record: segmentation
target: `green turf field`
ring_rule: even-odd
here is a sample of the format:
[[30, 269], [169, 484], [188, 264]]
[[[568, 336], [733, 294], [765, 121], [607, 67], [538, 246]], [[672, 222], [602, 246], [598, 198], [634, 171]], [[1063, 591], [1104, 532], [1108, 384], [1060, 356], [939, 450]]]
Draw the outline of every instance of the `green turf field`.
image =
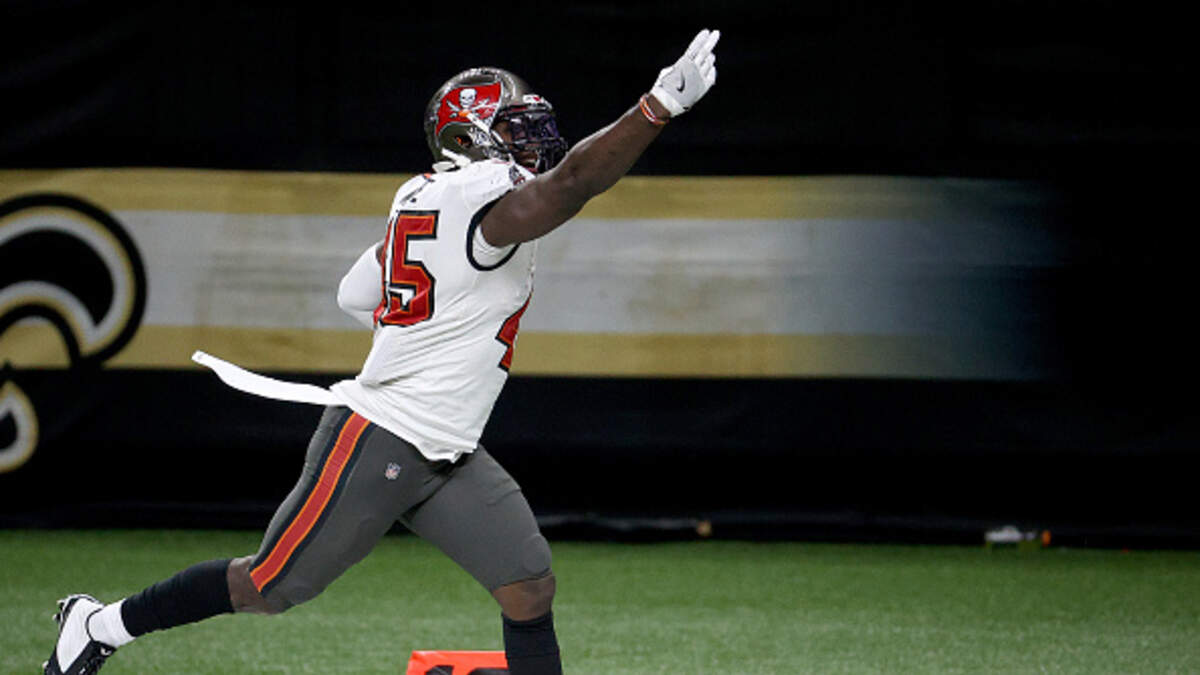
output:
[[[1200, 554], [1193, 552], [1132, 552], [1054, 549], [1023, 553], [976, 548], [699, 541], [661, 544], [556, 543], [554, 547], [559, 593], [554, 611], [568, 674], [664, 673], [1200, 673]], [[110, 659], [103, 673], [399, 673], [412, 649], [501, 649], [499, 615], [490, 597], [436, 551], [413, 537], [393, 536], [316, 600], [279, 617], [226, 616], [140, 639]], [[196, 561], [245, 554], [257, 546], [256, 532], [143, 531], [0, 531], [0, 673], [35, 674], [54, 643], [53, 600], [69, 592], [86, 591], [105, 601], [115, 600]]]

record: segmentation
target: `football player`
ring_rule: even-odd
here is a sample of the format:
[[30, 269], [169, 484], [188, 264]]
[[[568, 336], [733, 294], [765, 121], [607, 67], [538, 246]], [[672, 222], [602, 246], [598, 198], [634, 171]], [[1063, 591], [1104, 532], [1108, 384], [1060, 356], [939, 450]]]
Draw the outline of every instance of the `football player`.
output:
[[70, 675], [95, 672], [116, 649], [144, 634], [231, 612], [279, 613], [310, 599], [365, 555], [397, 520], [438, 547], [490, 591], [501, 608], [503, 640], [510, 673], [538, 675], [562, 672], [551, 609], [555, 589], [550, 550], [518, 485], [477, 442], [507, 376], [521, 316], [530, 300], [536, 240], [568, 220], [625, 174], [668, 121], [688, 111], [716, 82], [714, 49], [720, 32], [704, 30], [695, 37], [682, 57], [659, 74], [650, 91], [617, 120], [569, 149], [557, 130], [552, 105], [517, 76], [499, 68], [472, 68], [453, 77], [436, 92], [425, 110], [424, 131], [435, 160], [434, 171], [410, 179], [395, 194], [384, 240], [368, 247], [339, 284], [338, 305], [374, 331], [373, 345], [357, 378], [337, 383], [309, 446], [301, 478], [274, 516], [255, 555], [199, 563], [108, 606], [87, 595], [73, 595], [59, 601], [59, 638], [43, 672]]

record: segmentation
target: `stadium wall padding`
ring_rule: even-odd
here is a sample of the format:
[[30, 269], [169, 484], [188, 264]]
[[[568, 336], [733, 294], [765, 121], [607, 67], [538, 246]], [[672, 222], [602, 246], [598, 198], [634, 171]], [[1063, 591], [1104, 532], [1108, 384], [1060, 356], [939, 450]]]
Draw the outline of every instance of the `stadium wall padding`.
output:
[[[540, 244], [534, 299], [522, 325], [512, 375], [483, 441], [510, 468], [542, 515], [724, 519], [726, 533], [773, 521], [769, 534], [953, 531], [1012, 520], [1095, 534], [1118, 526], [1185, 537], [1197, 531], [1197, 511], [1185, 496], [1197, 439], [1194, 413], [1162, 383], [1187, 362], [1184, 338], [1153, 320], [1173, 310], [1169, 285], [1184, 271], [1121, 255], [1096, 237], [1126, 237], [1116, 230], [1094, 230], [1084, 242], [1065, 224], [1080, 216], [1071, 195], [1021, 181], [860, 177], [632, 177]], [[337, 309], [333, 298], [340, 275], [382, 231], [392, 191], [406, 176], [159, 170], [0, 171], [0, 260], [4, 261], [0, 350], [5, 365], [0, 426], [0, 524], [185, 524], [259, 526], [291, 486], [318, 409], [264, 400], [233, 391], [188, 359], [199, 348], [260, 371], [326, 385], [355, 373], [370, 337]]]

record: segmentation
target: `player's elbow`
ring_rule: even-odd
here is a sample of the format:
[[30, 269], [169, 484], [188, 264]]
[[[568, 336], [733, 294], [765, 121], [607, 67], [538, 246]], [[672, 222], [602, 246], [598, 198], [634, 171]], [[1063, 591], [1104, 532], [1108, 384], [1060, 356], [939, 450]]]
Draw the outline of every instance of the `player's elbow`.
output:
[[371, 247], [365, 251], [340, 281], [337, 291], [336, 300], [339, 307], [344, 311], [351, 314], [374, 309], [380, 303], [380, 289], [379, 282], [381, 271], [375, 247]]
[[368, 308], [361, 306], [362, 297], [356, 297], [352, 284], [348, 282], [349, 276], [343, 278], [338, 288], [336, 300], [339, 307], [343, 311], [347, 313], [352, 313], [356, 311], [361, 311]]
[[352, 284], [348, 284], [344, 281], [339, 287], [336, 300], [339, 307], [342, 311], [367, 327], [373, 327], [373, 312], [379, 303], [377, 294], [366, 294]]

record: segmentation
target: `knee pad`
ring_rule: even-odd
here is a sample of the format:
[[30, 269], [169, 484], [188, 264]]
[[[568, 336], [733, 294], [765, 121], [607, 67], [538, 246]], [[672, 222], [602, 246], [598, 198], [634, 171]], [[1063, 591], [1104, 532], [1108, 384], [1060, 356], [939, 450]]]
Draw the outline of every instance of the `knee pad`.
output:
[[522, 579], [539, 578], [544, 576], [550, 572], [552, 559], [549, 544], [542, 534], [536, 533], [523, 542], [520, 557], [522, 572], [526, 574]]

